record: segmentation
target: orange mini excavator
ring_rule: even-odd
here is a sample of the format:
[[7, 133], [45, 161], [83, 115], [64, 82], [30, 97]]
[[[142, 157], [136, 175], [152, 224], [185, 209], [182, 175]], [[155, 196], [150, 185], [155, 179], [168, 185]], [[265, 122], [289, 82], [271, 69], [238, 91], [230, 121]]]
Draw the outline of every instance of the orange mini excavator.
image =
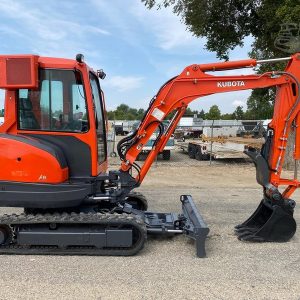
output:
[[[293, 217], [295, 202], [289, 198], [300, 184], [297, 178], [297, 168], [293, 179], [281, 178], [281, 171], [288, 137], [293, 126], [296, 133], [294, 159], [299, 161], [300, 155], [300, 92], [300, 53], [287, 58], [259, 61], [252, 59], [229, 62], [191, 65], [185, 68], [181, 74], [167, 81], [153, 98], [138, 128], [119, 142], [117, 147], [121, 162], [119, 170], [107, 172], [106, 127], [104, 96], [99, 83], [99, 78], [104, 80], [105, 74], [102, 70], [95, 72], [84, 63], [83, 55], [78, 54], [74, 60], [26, 55], [0, 55], [0, 88], [5, 89], [5, 122], [0, 128], [0, 207], [24, 207], [24, 214], [0, 215], [0, 253], [31, 254], [134, 255], [142, 248], [148, 234], [172, 235], [182, 233], [195, 240], [198, 257], [205, 257], [205, 240], [209, 230], [189, 195], [181, 195], [182, 213], [157, 213], [148, 211], [146, 198], [133, 190], [141, 184], [155, 158], [163, 149], [190, 102], [206, 95], [240, 90], [273, 87], [277, 88], [273, 119], [267, 130], [266, 139], [261, 151], [250, 148], [245, 151], [256, 164], [257, 180], [263, 189], [263, 199], [254, 214], [246, 221], [235, 229], [238, 239], [246, 241], [288, 241], [296, 232], [296, 223]], [[214, 76], [207, 72], [253, 67], [259, 64], [276, 62], [287, 61], [286, 71], [268, 72], [260, 75]], [[157, 138], [142, 167], [135, 160], [155, 130], [159, 130]], [[163, 121], [172, 113], [172, 117], [166, 129]], [[286, 188], [279, 190], [280, 185]]]

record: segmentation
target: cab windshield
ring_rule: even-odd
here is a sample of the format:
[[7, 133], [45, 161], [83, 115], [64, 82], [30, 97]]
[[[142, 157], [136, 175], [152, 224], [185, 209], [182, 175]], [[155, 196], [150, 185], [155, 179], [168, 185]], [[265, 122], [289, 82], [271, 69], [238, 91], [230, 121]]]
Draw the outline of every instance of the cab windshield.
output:
[[84, 90], [80, 71], [71, 70], [41, 69], [39, 74], [40, 82], [39, 89], [20, 89], [18, 95], [18, 128], [25, 130], [57, 131], [78, 132], [87, 132], [89, 128], [85, 91]]

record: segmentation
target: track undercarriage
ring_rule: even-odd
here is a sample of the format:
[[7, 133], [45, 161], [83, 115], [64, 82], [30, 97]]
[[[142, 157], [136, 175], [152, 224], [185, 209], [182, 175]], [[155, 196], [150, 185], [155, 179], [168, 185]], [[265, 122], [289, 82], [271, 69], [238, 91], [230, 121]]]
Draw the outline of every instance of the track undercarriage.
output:
[[159, 234], [164, 235], [185, 234], [196, 241], [197, 257], [205, 257], [205, 240], [209, 230], [197, 210], [191, 196], [183, 195], [181, 199], [183, 211], [181, 214], [175, 213], [160, 213], [146, 212], [133, 208], [131, 204], [126, 204], [113, 213], [97, 212], [98, 211], [62, 213], [57, 212], [51, 213], [29, 213], [6, 215], [0, 216], [0, 253], [5, 254], [46, 254], [69, 255], [106, 255], [127, 256], [136, 254], [142, 249], [147, 238], [147, 234]]

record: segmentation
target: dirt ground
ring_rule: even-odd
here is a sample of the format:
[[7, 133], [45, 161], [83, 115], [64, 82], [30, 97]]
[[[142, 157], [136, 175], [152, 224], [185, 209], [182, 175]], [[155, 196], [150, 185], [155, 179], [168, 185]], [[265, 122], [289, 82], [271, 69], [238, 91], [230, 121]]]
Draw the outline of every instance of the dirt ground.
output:
[[[159, 162], [154, 165], [139, 191], [144, 193], [148, 198], [151, 210], [160, 211], [180, 211], [179, 195], [184, 194], [191, 194], [205, 220], [211, 229], [206, 244], [207, 258], [201, 259], [196, 257], [194, 244], [183, 236], [166, 239], [149, 239], [144, 248], [137, 256], [131, 257], [29, 256], [0, 256], [1, 273], [0, 288], [0, 299], [138, 299], [300, 299], [300, 236], [299, 231], [289, 243], [247, 243], [238, 241], [233, 232], [234, 225], [240, 223], [251, 214], [260, 201], [262, 192], [255, 180], [255, 168], [247, 162], [218, 162], [209, 167], [208, 162], [197, 162], [184, 159], [183, 163]], [[296, 208], [295, 219], [300, 223], [300, 210]], [[300, 193], [296, 193], [293, 199], [298, 200]], [[1, 213], [12, 211], [7, 209], [1, 209]]]

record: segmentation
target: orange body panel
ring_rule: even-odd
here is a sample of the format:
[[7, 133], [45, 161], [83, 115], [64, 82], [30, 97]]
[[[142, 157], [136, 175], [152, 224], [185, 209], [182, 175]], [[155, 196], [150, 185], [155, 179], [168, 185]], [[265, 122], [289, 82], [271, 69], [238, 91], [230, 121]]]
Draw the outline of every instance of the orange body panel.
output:
[[25, 143], [19, 141], [6, 138], [1, 136], [0, 141], [0, 146], [1, 150], [0, 155], [0, 181], [7, 181], [29, 182], [46, 183], [50, 183], [55, 184], [65, 182], [68, 178], [68, 168], [62, 168], [55, 157], [46, 151]]

